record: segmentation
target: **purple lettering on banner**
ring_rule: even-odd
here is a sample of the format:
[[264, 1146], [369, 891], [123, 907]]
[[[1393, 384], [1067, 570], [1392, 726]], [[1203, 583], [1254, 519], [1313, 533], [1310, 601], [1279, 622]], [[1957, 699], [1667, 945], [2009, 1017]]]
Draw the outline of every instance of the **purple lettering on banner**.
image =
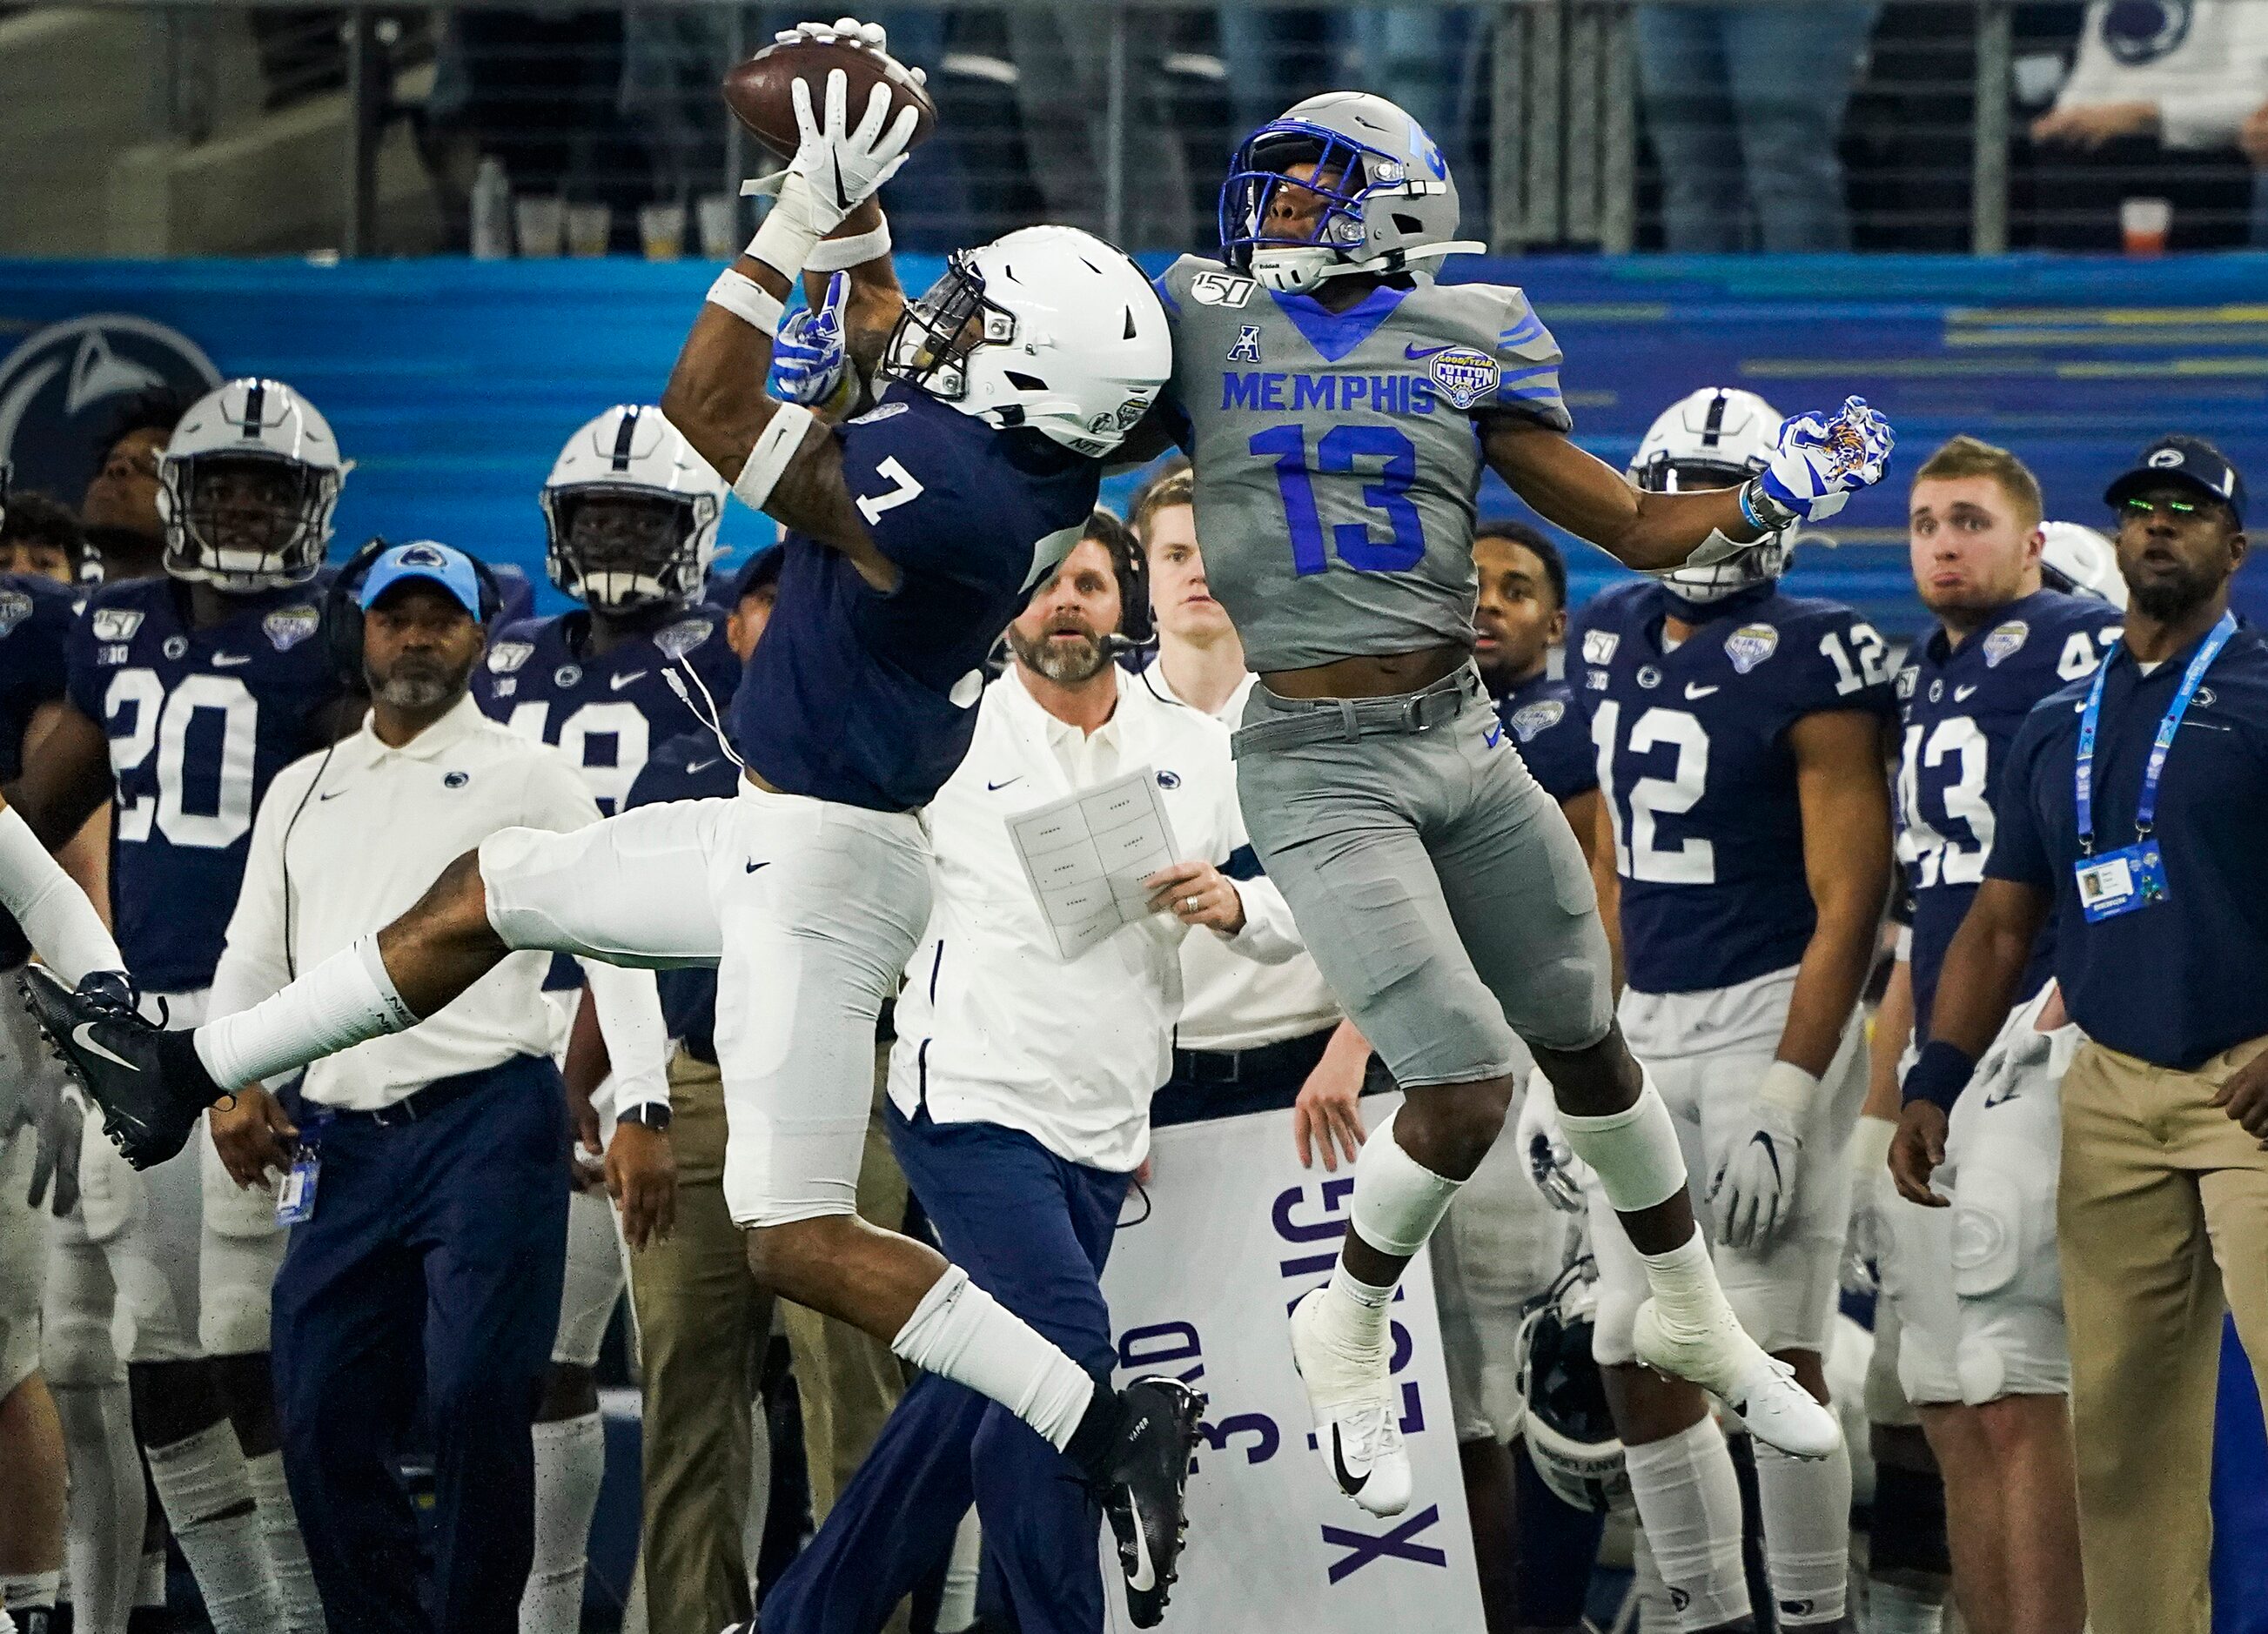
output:
[[1348, 1225], [1342, 1211], [1354, 1187], [1351, 1176], [1323, 1181], [1321, 1188], [1322, 1210], [1325, 1214], [1339, 1216], [1310, 1225], [1295, 1225], [1291, 1215], [1307, 1200], [1307, 1188], [1303, 1185], [1287, 1189], [1276, 1197], [1270, 1214], [1275, 1229], [1281, 1239], [1294, 1243], [1336, 1240], [1344, 1235]]
[[1256, 1444], [1245, 1452], [1248, 1466], [1262, 1463], [1273, 1457], [1281, 1445], [1280, 1432], [1275, 1422], [1263, 1414], [1255, 1412], [1229, 1416], [1218, 1424], [1200, 1423], [1199, 1434], [1205, 1443], [1219, 1451], [1230, 1451], [1232, 1442], [1238, 1435], [1251, 1435]]
[[1174, 1375], [1186, 1383], [1194, 1383], [1204, 1374], [1199, 1336], [1195, 1325], [1183, 1321], [1169, 1321], [1127, 1330], [1119, 1340], [1119, 1365], [1123, 1369], [1157, 1372], [1174, 1363], [1194, 1361], [1196, 1365]]
[[1440, 1520], [1438, 1505], [1430, 1506], [1383, 1535], [1376, 1536], [1347, 1528], [1326, 1525], [1320, 1528], [1324, 1543], [1349, 1551], [1329, 1566], [1328, 1580], [1334, 1585], [1374, 1561], [1392, 1557], [1446, 1569], [1448, 1564], [1447, 1552], [1413, 1541]]

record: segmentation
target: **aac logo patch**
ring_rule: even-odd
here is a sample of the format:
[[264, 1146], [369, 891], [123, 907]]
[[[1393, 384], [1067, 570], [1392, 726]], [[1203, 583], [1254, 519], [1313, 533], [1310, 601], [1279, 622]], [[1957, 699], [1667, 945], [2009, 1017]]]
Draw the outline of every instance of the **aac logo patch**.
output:
[[1256, 286], [1253, 280], [1241, 275], [1223, 270], [1201, 272], [1195, 276], [1190, 286], [1190, 298], [1198, 304], [1211, 306], [1240, 309], [1248, 304]]
[[1496, 392], [1500, 379], [1500, 368], [1495, 358], [1473, 348], [1452, 347], [1435, 354], [1430, 364], [1430, 375], [1455, 409], [1466, 412]]
[[1560, 700], [1550, 699], [1530, 703], [1515, 711], [1509, 721], [1513, 730], [1521, 743], [1530, 742], [1543, 732], [1557, 725], [1565, 718], [1565, 705]]
[[2029, 636], [2029, 625], [2024, 620], [2017, 619], [2005, 622], [1989, 634], [1982, 646], [1987, 667], [1994, 668], [2021, 648]]
[[1736, 673], [1744, 676], [1771, 657], [1778, 644], [1778, 636], [1775, 628], [1768, 624], [1757, 623], [1742, 626], [1727, 637], [1724, 645], [1725, 651]]
[[1586, 632], [1582, 647], [1582, 656], [1584, 663], [1604, 666], [1611, 662], [1619, 643], [1617, 632], [1594, 629]]
[[1241, 325], [1238, 338], [1227, 353], [1227, 361], [1256, 364], [1263, 362], [1260, 344], [1261, 328], [1256, 325]]
[[277, 651], [288, 651], [316, 634], [320, 626], [320, 613], [313, 606], [300, 605], [278, 609], [267, 615], [262, 621], [261, 629]]
[[492, 646], [488, 656], [488, 666], [492, 673], [507, 674], [518, 671], [534, 651], [534, 644], [521, 641], [499, 641]]

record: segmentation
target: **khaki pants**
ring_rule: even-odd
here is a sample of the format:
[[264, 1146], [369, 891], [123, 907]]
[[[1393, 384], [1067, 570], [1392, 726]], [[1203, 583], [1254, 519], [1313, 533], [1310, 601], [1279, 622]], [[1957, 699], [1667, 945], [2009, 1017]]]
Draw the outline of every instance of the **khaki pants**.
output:
[[2083, 1561], [2092, 1634], [2209, 1634], [2212, 1526], [2209, 1493], [2223, 1310], [2231, 1307], [2264, 1396], [2268, 1395], [2268, 1154], [2208, 1100], [2237, 1068], [2268, 1047], [2268, 1037], [2239, 1046], [2189, 1073], [2160, 1068], [2088, 1041], [2063, 1080], [2063, 1167], [2058, 1218], [2070, 1348]]
[[[743, 1237], [725, 1204], [722, 1181], [726, 1131], [719, 1070], [681, 1052], [671, 1064], [672, 1140], [680, 1181], [674, 1236], [630, 1255], [631, 1291], [638, 1322], [644, 1400], [644, 1563], [649, 1626], [653, 1634], [709, 1634], [752, 1615], [742, 1531], [751, 1480], [751, 1409], [771, 1327], [773, 1297], [749, 1274]], [[821, 1520], [871, 1445], [903, 1388], [902, 1373], [887, 1344], [792, 1305], [784, 1307], [800, 1402], [815, 1517]], [[863, 1216], [895, 1226], [905, 1216], [906, 1188], [877, 1118], [870, 1132], [858, 1198]], [[891, 1627], [903, 1629], [902, 1608]]]

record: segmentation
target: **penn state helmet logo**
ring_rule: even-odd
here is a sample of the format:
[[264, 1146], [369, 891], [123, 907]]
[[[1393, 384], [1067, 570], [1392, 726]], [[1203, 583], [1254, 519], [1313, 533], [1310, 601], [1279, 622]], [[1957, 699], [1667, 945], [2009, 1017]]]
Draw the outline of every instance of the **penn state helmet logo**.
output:
[[35, 329], [0, 362], [0, 464], [12, 463], [19, 487], [74, 496], [82, 493], [95, 473], [96, 445], [122, 400], [144, 390], [169, 386], [190, 401], [219, 386], [224, 378], [202, 350], [175, 328], [137, 315], [114, 312], [85, 314]]
[[1742, 675], [1749, 673], [1773, 655], [1778, 644], [1778, 633], [1773, 626], [1761, 622], [1741, 626], [1726, 638], [1724, 649], [1736, 673]]
[[1982, 647], [1987, 668], [1995, 668], [2023, 646], [2029, 634], [2028, 622], [2021, 619], [2008, 620], [1992, 630], [1984, 640]]
[[1468, 411], [1497, 391], [1500, 378], [1500, 367], [1493, 357], [1472, 348], [1451, 347], [1434, 355], [1428, 367], [1432, 379], [1456, 410]]

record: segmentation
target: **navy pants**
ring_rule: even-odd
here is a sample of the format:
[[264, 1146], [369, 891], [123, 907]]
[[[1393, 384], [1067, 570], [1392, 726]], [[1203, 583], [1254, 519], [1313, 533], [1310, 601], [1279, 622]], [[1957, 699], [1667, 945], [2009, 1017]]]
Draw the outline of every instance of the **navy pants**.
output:
[[[1100, 1634], [1105, 1612], [1097, 1546], [1100, 1512], [1063, 1454], [1006, 1409], [936, 1375], [922, 1374], [907, 1392], [814, 1540], [773, 1588], [760, 1611], [762, 1634], [875, 1634], [900, 1600], [947, 1557], [959, 1522], [974, 1501], [985, 1532], [988, 1589], [1005, 1598], [1022, 1634]], [[909, 1122], [891, 1107], [887, 1119], [894, 1148], [916, 1196], [935, 1226], [945, 1253], [994, 1298], [1063, 1349], [1107, 1387], [1116, 1355], [1100, 1280], [1130, 1177], [1068, 1162], [1025, 1133], [984, 1123], [936, 1124], [924, 1110]]]
[[[533, 1425], [559, 1314], [565, 1263], [567, 1121], [563, 1084], [549, 1059], [523, 1056], [477, 1076], [489, 1081], [415, 1122], [384, 1127], [344, 1116], [321, 1129], [320, 1182], [312, 1218], [294, 1228], [273, 1292], [273, 1367], [284, 1468], [332, 1634], [513, 1634], [534, 1549]], [[421, 1400], [429, 1410], [435, 1458], [434, 1571], [430, 1608], [420, 1601], [417, 1524], [393, 1464], [409, 1440]]]

